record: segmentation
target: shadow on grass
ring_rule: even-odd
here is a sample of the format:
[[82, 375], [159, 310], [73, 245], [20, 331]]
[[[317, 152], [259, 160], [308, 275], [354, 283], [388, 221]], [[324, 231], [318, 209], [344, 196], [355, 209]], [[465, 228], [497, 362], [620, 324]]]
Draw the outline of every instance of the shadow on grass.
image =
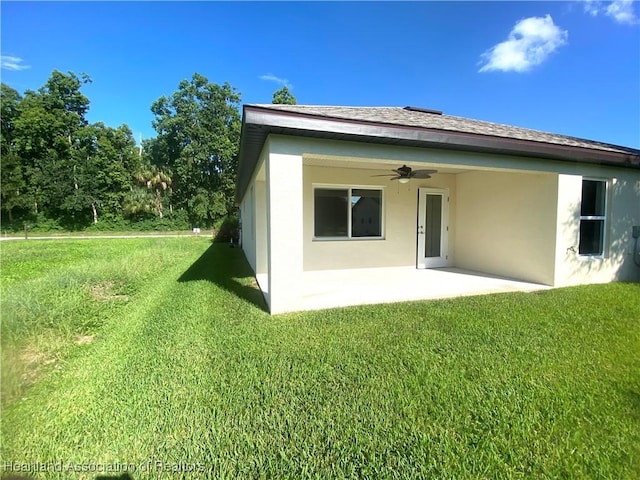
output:
[[231, 248], [228, 244], [215, 242], [179, 277], [178, 282], [200, 281], [204, 280], [215, 284], [240, 298], [249, 302], [266, 312], [267, 308], [263, 295], [255, 280], [254, 275], [240, 248]]
[[231, 216], [233, 217], [226, 217], [222, 223], [219, 227], [214, 233], [214, 241], [228, 243], [232, 242], [237, 244], [238, 240], [238, 218]]

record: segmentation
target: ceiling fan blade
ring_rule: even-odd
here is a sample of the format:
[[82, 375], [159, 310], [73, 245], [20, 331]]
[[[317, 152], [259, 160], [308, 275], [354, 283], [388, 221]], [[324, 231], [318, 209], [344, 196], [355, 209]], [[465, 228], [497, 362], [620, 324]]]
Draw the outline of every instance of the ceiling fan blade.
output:
[[437, 170], [422, 169], [416, 170], [412, 170], [409, 166], [404, 165], [396, 169], [392, 169], [393, 174], [382, 174], [372, 175], [372, 177], [383, 177], [387, 176], [392, 177], [396, 176], [398, 178], [393, 178], [391, 179], [408, 178], [431, 178], [431, 174], [437, 173]]
[[430, 178], [431, 174], [436, 173], [438, 172], [435, 170], [414, 170], [411, 175], [411, 177], [416, 178]]

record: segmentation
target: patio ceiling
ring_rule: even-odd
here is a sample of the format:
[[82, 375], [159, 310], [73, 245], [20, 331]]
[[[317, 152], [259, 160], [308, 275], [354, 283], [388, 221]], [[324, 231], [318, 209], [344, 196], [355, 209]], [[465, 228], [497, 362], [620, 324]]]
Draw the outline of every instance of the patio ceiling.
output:
[[438, 173], [445, 174], [456, 174], [468, 172], [472, 170], [477, 170], [477, 168], [470, 169], [455, 168], [436, 163], [429, 163], [402, 161], [395, 161], [378, 159], [346, 158], [323, 156], [310, 156], [303, 157], [304, 164], [311, 166], [342, 168], [353, 169], [379, 170], [383, 173], [387, 173], [392, 169], [397, 168], [403, 164], [405, 164], [413, 169], [434, 168], [438, 170]]

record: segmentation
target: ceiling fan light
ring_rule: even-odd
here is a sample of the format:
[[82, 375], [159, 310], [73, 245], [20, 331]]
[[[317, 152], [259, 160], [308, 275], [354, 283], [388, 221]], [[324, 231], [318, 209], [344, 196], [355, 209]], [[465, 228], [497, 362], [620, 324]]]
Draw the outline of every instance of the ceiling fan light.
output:
[[410, 179], [409, 177], [403, 177], [398, 179], [399, 183], [404, 184], [409, 183]]

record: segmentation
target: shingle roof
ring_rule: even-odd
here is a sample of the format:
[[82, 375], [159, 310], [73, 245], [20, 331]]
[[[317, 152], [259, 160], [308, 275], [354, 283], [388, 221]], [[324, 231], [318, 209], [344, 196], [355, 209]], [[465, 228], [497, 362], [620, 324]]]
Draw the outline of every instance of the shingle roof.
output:
[[640, 150], [584, 139], [478, 120], [436, 113], [430, 113], [398, 107], [360, 107], [338, 106], [286, 105], [262, 104], [255, 104], [250, 106], [291, 113], [353, 121], [402, 126], [490, 136], [568, 146], [635, 155], [640, 155]]

